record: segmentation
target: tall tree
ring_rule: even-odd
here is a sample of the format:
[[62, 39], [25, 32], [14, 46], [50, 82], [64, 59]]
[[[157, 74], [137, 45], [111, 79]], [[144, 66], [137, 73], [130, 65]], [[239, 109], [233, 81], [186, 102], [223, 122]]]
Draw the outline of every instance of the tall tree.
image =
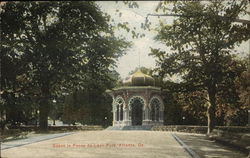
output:
[[[95, 71], [96, 77], [104, 76], [106, 70], [115, 65], [115, 60], [122, 55], [125, 49], [129, 45], [123, 39], [114, 37], [113, 28], [108, 22], [110, 17], [100, 11], [99, 7], [93, 2], [7, 2], [2, 6], [1, 15], [1, 48], [6, 56], [12, 56], [16, 59], [20, 59], [18, 63], [21, 67], [25, 67], [23, 74], [29, 82], [32, 89], [32, 96], [38, 97], [39, 103], [39, 124], [41, 129], [47, 129], [48, 124], [47, 120], [49, 111], [49, 102], [54, 96], [58, 96], [70, 92], [77, 87], [80, 88], [85, 86], [89, 80], [88, 71]], [[6, 67], [2, 66], [2, 69], [9, 69]], [[7, 85], [5, 80], [3, 85]]]
[[[90, 77], [88, 83], [89, 84], [84, 87], [84, 89], [76, 90], [65, 98], [63, 116], [62, 118], [65, 123], [71, 123], [80, 122], [83, 124], [105, 124], [106, 126], [109, 121], [111, 123], [112, 118], [110, 113], [111, 109], [110, 104], [112, 103], [112, 99], [109, 95], [105, 94], [106, 89], [111, 89], [117, 85], [116, 82], [118, 79], [118, 73], [116, 72], [111, 71], [110, 73], [106, 74], [108, 76], [104, 76], [94, 77], [93, 74], [95, 72], [90, 72], [92, 73], [88, 75]], [[102, 121], [105, 120], [106, 122]]]
[[246, 57], [246, 60], [244, 60], [245, 64], [246, 62], [247, 68], [245, 71], [241, 72], [240, 76], [237, 76], [237, 78], [235, 82], [236, 84], [237, 91], [239, 94], [240, 100], [244, 107], [245, 105], [245, 108], [249, 108], [250, 102], [250, 79], [249, 81], [250, 75], [250, 65], [249, 61], [250, 53], [247, 59]]
[[[248, 26], [234, 22], [237, 17], [246, 14], [246, 9], [249, 2], [247, 1], [215, 1], [211, 2], [175, 2], [171, 11], [172, 14], [177, 16], [172, 25], [167, 25], [161, 22], [156, 39], [161, 41], [172, 48], [173, 54], [157, 49], [152, 49], [152, 54], [158, 58], [158, 64], [160, 67], [160, 75], [169, 75], [178, 74], [182, 76], [183, 83], [182, 81], [180, 88], [185, 91], [191, 91], [202, 90], [206, 91], [208, 127], [208, 134], [212, 131], [215, 125], [215, 114], [217, 103], [216, 97], [221, 89], [224, 79], [229, 77], [226, 70], [225, 72], [225, 66], [223, 61], [227, 58], [230, 58], [230, 54], [233, 52], [233, 48], [238, 44], [249, 39], [250, 35], [249, 34], [250, 29]], [[169, 3], [163, 3], [160, 8], [164, 13], [169, 11], [167, 4]]]

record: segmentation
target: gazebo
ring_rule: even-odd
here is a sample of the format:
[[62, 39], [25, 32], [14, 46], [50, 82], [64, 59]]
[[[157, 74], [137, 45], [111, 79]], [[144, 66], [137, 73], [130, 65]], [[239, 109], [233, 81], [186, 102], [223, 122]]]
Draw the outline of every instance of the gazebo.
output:
[[163, 118], [164, 104], [161, 95], [161, 89], [155, 86], [155, 82], [154, 78], [141, 72], [140, 70], [139, 70], [127, 78], [123, 82], [123, 86], [106, 91], [111, 95], [113, 99], [112, 107], [113, 119], [113, 126], [133, 126], [154, 125], [163, 125]]

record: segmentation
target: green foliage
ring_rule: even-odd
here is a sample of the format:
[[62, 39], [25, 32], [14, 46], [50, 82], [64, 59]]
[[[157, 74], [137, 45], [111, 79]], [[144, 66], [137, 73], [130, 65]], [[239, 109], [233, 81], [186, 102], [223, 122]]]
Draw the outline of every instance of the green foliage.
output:
[[[250, 68], [248, 64], [248, 69], [240, 74], [240, 76], [238, 76], [235, 82], [238, 94], [239, 94], [240, 100], [240, 101], [243, 105], [244, 109], [250, 108], [249, 107], [250, 103], [250, 80], [249, 82], [250, 74]], [[247, 60], [248, 62], [248, 59]]]
[[65, 103], [63, 111], [62, 120], [65, 123], [70, 124], [74, 124], [77, 122], [79, 122], [83, 124], [94, 125], [98, 124], [100, 125], [104, 125], [111, 124], [112, 119], [111, 112], [111, 108], [110, 104], [112, 103], [112, 98], [107, 95], [103, 93], [102, 94], [88, 90], [89, 91], [78, 90], [73, 93], [65, 98]]
[[180, 105], [178, 103], [177, 105], [177, 100], [175, 99], [176, 93], [171, 92], [163, 90], [163, 98], [165, 107], [164, 110], [164, 124], [169, 125], [183, 124], [182, 123], [182, 110]]
[[[228, 125], [247, 125], [247, 115], [248, 101], [247, 103], [249, 97], [247, 89], [250, 87], [247, 84], [247, 78], [240, 78], [246, 74], [246, 65], [244, 61], [240, 59], [230, 58], [225, 65], [225, 74], [228, 78], [224, 78], [223, 82], [217, 85], [219, 90], [216, 96], [217, 101], [216, 114], [216, 124], [221, 126]], [[168, 81], [164, 83], [164, 95], [167, 101], [165, 103], [167, 112], [166, 116], [168, 117], [165, 124], [188, 124], [205, 125], [205, 118], [206, 114], [205, 112], [207, 107], [206, 100], [206, 91], [199, 90], [195, 91], [192, 89], [183, 88], [184, 84], [173, 83]], [[243, 85], [239, 84], [243, 81]], [[181, 119], [185, 116], [185, 120]], [[242, 101], [240, 99], [242, 95]]]
[[[120, 30], [120, 28], [127, 31], [127, 33], [128, 33], [133, 37], [131, 38], [136, 38], [136, 39], [145, 37], [145, 35], [146, 34], [137, 32], [136, 27], [129, 27], [129, 22], [127, 21], [125, 22], [116, 24], [118, 25], [113, 28], [116, 29]], [[127, 1], [123, 1], [120, 3], [122, 3], [130, 9], [132, 10], [133, 9], [139, 9], [139, 6], [137, 2]], [[121, 10], [117, 9], [116, 8], [116, 13], [120, 14], [119, 15], [119, 17], [122, 17], [123, 13]], [[117, 4], [120, 1], [116, 1]], [[114, 22], [113, 18], [111, 21]], [[140, 24], [143, 25], [145, 24]]]
[[[230, 69], [233, 62], [233, 57], [231, 56], [232, 50], [236, 45], [250, 38], [249, 31], [250, 28], [243, 24], [234, 23], [234, 20], [239, 16], [245, 15], [248, 2], [244, 1], [239, 2], [235, 1], [231, 1], [225, 2], [221, 1], [217, 2], [213, 1], [213, 2], [204, 3], [200, 2], [175, 2], [171, 14], [178, 16], [171, 25], [166, 25], [162, 22], [160, 25], [156, 39], [163, 42], [170, 47], [173, 53], [169, 53], [158, 49], [152, 49], [152, 55], [158, 59], [156, 63], [160, 66], [159, 74], [164, 77], [176, 74], [180, 76], [183, 81], [179, 84], [173, 83], [171, 87], [180, 92], [187, 92], [204, 91], [208, 94], [205, 98], [208, 102], [207, 106], [208, 126], [209, 126], [208, 133], [212, 130], [215, 122], [215, 113], [218, 102], [217, 96], [228, 103], [233, 102], [238, 98], [223, 97], [229, 94], [232, 96], [233, 88], [229, 89], [235, 78], [239, 74], [236, 72], [232, 73]], [[165, 12], [169, 11], [167, 4], [162, 3], [160, 7], [161, 11]]]
[[113, 72], [117, 58], [123, 55], [125, 50], [130, 44], [122, 39], [115, 37], [112, 28], [109, 24], [110, 17], [103, 14], [94, 2], [12, 2], [3, 4], [1, 12], [1, 24], [2, 28], [1, 33], [1, 58], [4, 63], [1, 68], [2, 75], [1, 82], [3, 89], [3, 93], [11, 93], [17, 96], [23, 95], [28, 96], [33, 99], [35, 98], [40, 105], [40, 126], [46, 129], [49, 109], [49, 103], [53, 98], [62, 96], [64, 94], [72, 92], [75, 88], [83, 89], [89, 84], [95, 87], [100, 83], [95, 84], [95, 81], [110, 85], [111, 80], [105, 80], [109, 74]]

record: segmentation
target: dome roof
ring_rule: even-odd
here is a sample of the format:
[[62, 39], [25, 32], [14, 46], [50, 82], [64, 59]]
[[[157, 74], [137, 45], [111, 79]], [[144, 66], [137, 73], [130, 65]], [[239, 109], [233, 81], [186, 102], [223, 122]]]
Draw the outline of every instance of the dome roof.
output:
[[153, 77], [150, 76], [145, 74], [139, 69], [139, 70], [134, 73], [128, 77], [123, 81], [123, 84], [126, 86], [153, 86], [155, 85], [155, 81]]

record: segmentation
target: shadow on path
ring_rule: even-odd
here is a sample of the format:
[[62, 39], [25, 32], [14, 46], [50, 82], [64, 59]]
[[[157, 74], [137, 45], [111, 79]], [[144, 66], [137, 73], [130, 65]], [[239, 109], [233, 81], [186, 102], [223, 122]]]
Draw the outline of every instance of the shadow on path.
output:
[[247, 155], [241, 152], [229, 147], [221, 145], [222, 144], [217, 143], [214, 141], [208, 140], [205, 135], [192, 134], [184, 133], [176, 133], [177, 136], [194, 151], [202, 158], [246, 158], [247, 156]]

